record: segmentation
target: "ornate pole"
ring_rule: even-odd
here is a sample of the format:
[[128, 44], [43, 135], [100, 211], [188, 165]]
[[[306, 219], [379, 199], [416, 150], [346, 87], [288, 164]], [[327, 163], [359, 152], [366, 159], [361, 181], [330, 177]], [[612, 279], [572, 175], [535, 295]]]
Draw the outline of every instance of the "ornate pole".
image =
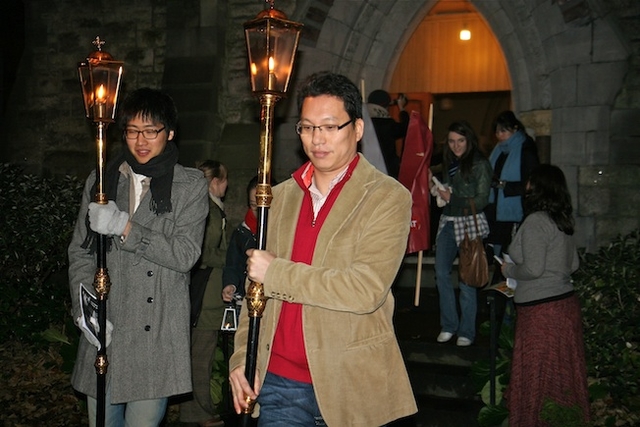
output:
[[[98, 339], [101, 347], [97, 350], [95, 365], [97, 380], [97, 403], [96, 426], [104, 427], [106, 412], [106, 374], [109, 366], [106, 351], [107, 300], [111, 285], [106, 262], [106, 250], [107, 236], [98, 233], [98, 241], [96, 253], [97, 262], [93, 285], [98, 301]], [[95, 197], [95, 201], [100, 204], [108, 204], [107, 196], [104, 190], [104, 173], [106, 161], [105, 138], [106, 124], [102, 122], [97, 122], [97, 166], [96, 170], [97, 190]]]
[[[271, 164], [273, 117], [274, 106], [278, 98], [271, 94], [265, 94], [260, 97], [261, 107], [261, 120], [260, 153], [258, 172], [258, 184], [256, 190], [256, 200], [258, 208], [257, 217], [258, 222], [257, 231], [257, 249], [266, 251], [266, 241], [268, 214], [272, 198], [271, 187]], [[257, 354], [260, 323], [266, 302], [263, 284], [258, 282], [251, 281], [246, 293], [249, 321], [249, 329], [245, 370], [245, 376], [253, 388], [257, 365]], [[243, 411], [242, 426], [249, 426], [250, 416], [256, 403], [247, 397], [248, 409]]]
[[[265, 251], [269, 208], [272, 200], [271, 184], [271, 163], [273, 134], [273, 118], [275, 103], [286, 94], [293, 66], [302, 25], [288, 20], [285, 14], [274, 8], [274, 0], [266, 0], [270, 7], [261, 12], [255, 19], [244, 24], [249, 63], [249, 69], [253, 94], [259, 97], [261, 108], [260, 156], [258, 170], [258, 184], [256, 190], [256, 197], [258, 209], [257, 218], [257, 249]], [[245, 369], [245, 375], [249, 383], [253, 388], [257, 366], [257, 358], [260, 323], [266, 303], [263, 284], [252, 281], [247, 290], [246, 296], [249, 320], [249, 325]], [[249, 407], [243, 412], [240, 425], [246, 427], [251, 426], [251, 414], [256, 403], [246, 396]]]
[[[96, 143], [97, 148], [96, 169], [96, 187], [95, 202], [102, 204], [108, 204], [108, 199], [104, 187], [104, 175], [106, 164], [106, 140], [105, 135], [108, 124], [114, 122], [115, 114], [123, 68], [123, 62], [113, 60], [112, 56], [101, 49], [105, 42], [98, 37], [92, 42], [97, 50], [91, 53], [84, 62], [79, 63], [78, 68], [79, 76], [82, 89], [86, 116], [95, 123], [97, 128]], [[96, 261], [96, 271], [94, 277], [93, 285], [98, 303], [98, 336], [99, 346], [94, 366], [96, 370], [97, 380], [97, 401], [96, 426], [104, 427], [106, 411], [106, 374], [109, 365], [106, 352], [107, 306], [107, 300], [111, 284], [106, 263], [107, 236], [99, 234], [97, 238]]]

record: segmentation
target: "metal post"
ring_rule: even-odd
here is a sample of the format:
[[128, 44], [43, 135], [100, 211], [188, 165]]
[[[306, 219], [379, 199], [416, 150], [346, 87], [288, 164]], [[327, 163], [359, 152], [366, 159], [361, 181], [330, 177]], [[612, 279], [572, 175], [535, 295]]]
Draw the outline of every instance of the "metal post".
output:
[[[109, 365], [106, 352], [107, 299], [111, 284], [106, 265], [106, 258], [107, 236], [99, 234], [98, 236], [96, 255], [98, 261], [93, 284], [98, 302], [98, 323], [99, 327], [98, 336], [100, 347], [97, 352], [95, 364], [97, 379], [97, 402], [96, 427], [104, 427], [106, 412], [106, 374]], [[104, 136], [107, 124], [103, 122], [97, 122], [97, 157], [96, 180], [96, 190], [95, 201], [100, 204], [107, 204], [108, 200], [104, 190], [104, 174], [106, 163], [105, 137]]]
[[488, 291], [487, 300], [490, 306], [490, 405], [496, 405], [496, 356], [497, 352], [496, 321], [496, 312], [494, 291]]

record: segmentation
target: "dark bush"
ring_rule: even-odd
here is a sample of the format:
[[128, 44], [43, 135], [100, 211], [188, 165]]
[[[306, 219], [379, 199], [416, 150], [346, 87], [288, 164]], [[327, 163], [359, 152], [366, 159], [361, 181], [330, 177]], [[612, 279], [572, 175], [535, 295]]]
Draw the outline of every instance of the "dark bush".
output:
[[66, 250], [71, 237], [73, 225], [76, 218], [83, 184], [75, 177], [44, 178], [26, 174], [19, 167], [9, 164], [0, 164], [0, 216], [4, 220], [0, 232], [0, 296], [0, 343], [9, 340], [28, 341], [38, 341], [40, 334], [51, 326], [62, 327], [68, 315], [70, 302], [66, 271], [68, 264]]
[[600, 248], [597, 253], [581, 253], [581, 267], [574, 276], [574, 284], [582, 304], [585, 345], [587, 360], [588, 376], [593, 379], [592, 391], [599, 390], [599, 394], [609, 395], [606, 400], [611, 408], [623, 408], [633, 414], [640, 414], [640, 323], [640, 229], [627, 235], [616, 238], [608, 246]]

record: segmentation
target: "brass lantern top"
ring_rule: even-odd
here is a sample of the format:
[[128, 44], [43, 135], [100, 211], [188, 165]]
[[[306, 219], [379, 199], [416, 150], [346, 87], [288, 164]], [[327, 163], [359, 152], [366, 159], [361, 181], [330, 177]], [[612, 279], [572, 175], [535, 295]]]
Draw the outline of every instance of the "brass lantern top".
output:
[[252, 92], [257, 95], [270, 94], [282, 97], [287, 91], [293, 67], [299, 39], [303, 24], [288, 20], [284, 13], [274, 8], [274, 0], [268, 0], [270, 7], [259, 13], [256, 18], [244, 24], [246, 42], [249, 58], [249, 69]]
[[78, 70], [83, 96], [86, 117], [89, 118], [95, 122], [110, 123], [115, 121], [116, 108], [123, 70], [123, 62], [114, 60], [110, 54], [101, 49], [105, 42], [98, 35], [92, 43], [97, 49], [90, 53], [84, 61], [78, 64]]
[[257, 15], [255, 19], [272, 18], [284, 20], [288, 20], [288, 17], [281, 10], [275, 9], [274, 4], [274, 0], [269, 0], [270, 7], [262, 11]]
[[107, 61], [113, 61], [114, 59], [111, 54], [107, 52], [102, 50], [102, 47], [106, 42], [96, 35], [96, 39], [91, 42], [96, 48], [97, 50], [93, 51], [87, 56], [87, 60], [94, 62]]

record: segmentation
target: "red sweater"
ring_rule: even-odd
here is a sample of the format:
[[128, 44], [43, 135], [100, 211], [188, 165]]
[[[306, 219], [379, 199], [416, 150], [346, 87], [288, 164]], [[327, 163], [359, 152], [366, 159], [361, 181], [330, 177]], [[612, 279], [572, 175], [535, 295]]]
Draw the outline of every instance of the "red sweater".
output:
[[[312, 383], [305, 350], [302, 320], [303, 304], [283, 302], [281, 311], [272, 346], [271, 358], [269, 362], [268, 371], [274, 374], [293, 380], [306, 383]], [[293, 246], [291, 260], [311, 265], [318, 235], [326, 218], [345, 183], [348, 181], [359, 159], [359, 155], [348, 165], [348, 170], [343, 179], [334, 186], [320, 210], [314, 222], [312, 199], [308, 188], [311, 183], [312, 165], [303, 180], [302, 174], [308, 164], [305, 164], [292, 175], [305, 193], [299, 215]], [[305, 283], [300, 286], [311, 286]], [[316, 328], [320, 325], [312, 325]]]

